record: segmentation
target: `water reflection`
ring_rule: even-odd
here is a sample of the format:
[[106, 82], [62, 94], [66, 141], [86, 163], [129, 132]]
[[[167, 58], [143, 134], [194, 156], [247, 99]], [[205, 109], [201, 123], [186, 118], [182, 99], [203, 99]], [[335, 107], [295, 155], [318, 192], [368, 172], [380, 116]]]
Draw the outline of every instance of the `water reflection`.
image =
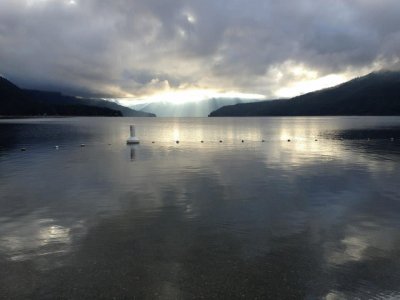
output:
[[136, 159], [136, 153], [135, 146], [129, 146], [130, 148], [130, 160], [133, 161]]
[[66, 255], [71, 250], [72, 238], [72, 234], [79, 235], [83, 234], [83, 227], [80, 221], [77, 221], [69, 227], [57, 224], [57, 220], [53, 219], [42, 219], [41, 216], [46, 214], [43, 212], [34, 212], [34, 213], [18, 218], [18, 220], [12, 219], [5, 219], [1, 220], [2, 226], [0, 230], [0, 250], [2, 254], [7, 259], [14, 262], [18, 262], [31, 261], [35, 262], [38, 269], [52, 269], [63, 265], [60, 256]]
[[[400, 210], [398, 180], [400, 176], [400, 151], [398, 143], [390, 143], [376, 135], [372, 141], [349, 139], [342, 140], [329, 136], [333, 132], [340, 137], [353, 128], [354, 119], [316, 118], [272, 118], [268, 119], [186, 119], [134, 120], [142, 143], [139, 147], [125, 146], [126, 131], [131, 120], [72, 119], [60, 124], [47, 124], [38, 137], [30, 142], [28, 151], [23, 154], [8, 147], [0, 161], [0, 298], [28, 298], [45, 299], [59, 295], [65, 298], [150, 298], [173, 299], [185, 298], [310, 299], [376, 298], [399, 297], [400, 258]], [[379, 130], [380, 126], [392, 125], [391, 133], [395, 136], [400, 120], [383, 118], [380, 124], [375, 117], [356, 121], [357, 130]], [[56, 139], [46, 140], [46, 133], [65, 129], [69, 132], [76, 131], [58, 152], [49, 147]], [[90, 147], [81, 149], [75, 146], [83, 139]], [[183, 142], [178, 145], [173, 142], [178, 136]]]

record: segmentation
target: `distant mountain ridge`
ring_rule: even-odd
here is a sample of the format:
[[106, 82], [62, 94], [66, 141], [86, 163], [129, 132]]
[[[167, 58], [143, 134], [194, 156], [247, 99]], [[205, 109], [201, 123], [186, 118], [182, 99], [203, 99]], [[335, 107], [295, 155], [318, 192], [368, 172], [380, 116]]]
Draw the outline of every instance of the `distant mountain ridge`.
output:
[[0, 76], [0, 116], [40, 116], [44, 115], [51, 116], [123, 116], [146, 117], [156, 117], [153, 113], [139, 112], [106, 100], [78, 98], [78, 97], [63, 95], [58, 92], [53, 92], [21, 89], [11, 82]]
[[213, 98], [204, 100], [196, 101], [190, 101], [183, 103], [176, 104], [168, 102], [158, 102], [142, 104], [138, 104], [130, 106], [132, 109], [139, 110], [143, 110], [150, 111], [156, 113], [160, 117], [206, 117], [213, 111], [219, 108], [224, 106], [229, 105], [240, 103], [252, 102], [253, 100], [234, 98]]
[[216, 110], [209, 114], [210, 117], [225, 116], [323, 116], [346, 115], [400, 115], [400, 72], [392, 71], [381, 71], [371, 73], [363, 77], [359, 77], [334, 87], [309, 93], [289, 99], [264, 101], [226, 106]]

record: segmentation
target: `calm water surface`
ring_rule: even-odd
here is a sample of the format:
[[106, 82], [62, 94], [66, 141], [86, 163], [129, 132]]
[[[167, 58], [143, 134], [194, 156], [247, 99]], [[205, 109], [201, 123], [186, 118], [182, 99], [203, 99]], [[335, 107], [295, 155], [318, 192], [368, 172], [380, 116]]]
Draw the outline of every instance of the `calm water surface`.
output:
[[[121, 118], [80, 118], [0, 120], [0, 299], [315, 299], [400, 299], [400, 118], [358, 117], [328, 118], [227, 118], [205, 119]], [[135, 146], [125, 145], [130, 123], [135, 123], [142, 144]]]

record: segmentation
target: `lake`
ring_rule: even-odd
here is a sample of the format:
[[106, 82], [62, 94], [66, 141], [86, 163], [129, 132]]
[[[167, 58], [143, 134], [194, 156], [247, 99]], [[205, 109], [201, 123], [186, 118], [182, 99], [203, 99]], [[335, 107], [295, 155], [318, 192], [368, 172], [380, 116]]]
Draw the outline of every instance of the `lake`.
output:
[[[386, 299], [400, 299], [400, 117], [298, 117], [292, 118], [88, 118], [0, 119], [0, 299]], [[133, 146], [126, 145], [130, 124], [134, 124], [142, 144]]]

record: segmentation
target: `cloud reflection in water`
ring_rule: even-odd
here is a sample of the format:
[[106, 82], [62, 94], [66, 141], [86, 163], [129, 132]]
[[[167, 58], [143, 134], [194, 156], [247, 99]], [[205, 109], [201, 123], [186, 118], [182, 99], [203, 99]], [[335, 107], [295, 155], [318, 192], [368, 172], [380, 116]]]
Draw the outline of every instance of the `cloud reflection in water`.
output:
[[[19, 296], [21, 287], [32, 298], [41, 298], [52, 291], [71, 298], [98, 297], [222, 298], [326, 298], [395, 296], [399, 294], [398, 283], [400, 275], [399, 201], [398, 179], [400, 175], [399, 144], [388, 144], [388, 140], [361, 141], [332, 139], [325, 135], [327, 130], [342, 132], [354, 122], [347, 119], [323, 118], [273, 118], [267, 119], [209, 120], [135, 120], [142, 144], [134, 148], [125, 146], [125, 133], [129, 120], [115, 120], [105, 124], [92, 120], [65, 120], [71, 126], [80, 126], [84, 122], [88, 148], [71, 147], [57, 151], [45, 150], [39, 139], [31, 145], [34, 150], [23, 154], [10, 151], [0, 161], [1, 167], [8, 172], [0, 175], [1, 210], [1, 230], [0, 263], [3, 270], [12, 270], [18, 278], [24, 278], [17, 266], [22, 263], [33, 277], [41, 279], [29, 285], [20, 280], [17, 288], [4, 287], [10, 272], [0, 271], [0, 289], [7, 295]], [[363, 124], [367, 128], [377, 120], [366, 118]], [[43, 257], [47, 257], [53, 268], [43, 266]], [[176, 133], [182, 141], [179, 145], [173, 143]], [[79, 129], [78, 136], [70, 142], [79, 146]], [[102, 143], [114, 138], [112, 147]], [[131, 164], [132, 148], [135, 154]]]

